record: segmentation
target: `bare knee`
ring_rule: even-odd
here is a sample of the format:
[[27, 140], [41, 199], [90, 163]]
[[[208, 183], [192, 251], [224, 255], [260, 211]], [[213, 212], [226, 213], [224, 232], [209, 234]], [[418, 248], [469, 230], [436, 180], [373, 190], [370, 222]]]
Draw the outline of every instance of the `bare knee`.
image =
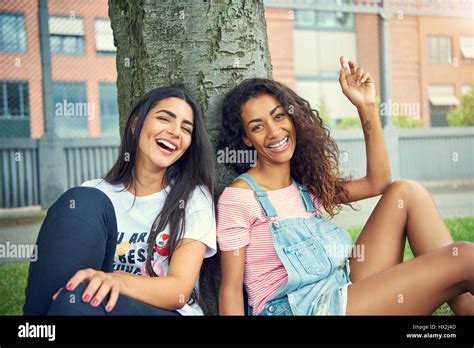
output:
[[474, 243], [469, 242], [465, 241], [460, 241], [451, 244], [449, 249], [451, 254], [452, 254], [453, 258], [457, 258], [461, 268], [462, 273], [465, 277], [465, 280], [474, 280]]
[[410, 202], [414, 200], [424, 199], [428, 198], [431, 199], [431, 194], [427, 191], [425, 187], [418, 182], [413, 180], [397, 180], [389, 184], [384, 194], [394, 194], [398, 196], [401, 201], [406, 202]]
[[388, 189], [400, 192], [407, 193], [414, 193], [412, 192], [420, 193], [424, 193], [428, 192], [425, 187], [418, 182], [413, 180], [409, 180], [403, 179], [402, 180], [398, 180], [394, 181], [389, 184]]

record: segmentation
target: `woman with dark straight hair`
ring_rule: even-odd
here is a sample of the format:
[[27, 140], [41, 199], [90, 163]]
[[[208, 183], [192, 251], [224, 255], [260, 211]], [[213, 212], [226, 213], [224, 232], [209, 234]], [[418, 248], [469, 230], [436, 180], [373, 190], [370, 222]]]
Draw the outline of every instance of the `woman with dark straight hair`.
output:
[[24, 310], [24, 315], [201, 315], [198, 287], [200, 269], [204, 258], [212, 257], [216, 251], [214, 199], [215, 176], [213, 155], [200, 108], [187, 92], [179, 88], [163, 87], [148, 92], [132, 110], [126, 124], [118, 158], [116, 162], [104, 178], [89, 181], [64, 193], [49, 210], [38, 237], [38, 260], [30, 265]]

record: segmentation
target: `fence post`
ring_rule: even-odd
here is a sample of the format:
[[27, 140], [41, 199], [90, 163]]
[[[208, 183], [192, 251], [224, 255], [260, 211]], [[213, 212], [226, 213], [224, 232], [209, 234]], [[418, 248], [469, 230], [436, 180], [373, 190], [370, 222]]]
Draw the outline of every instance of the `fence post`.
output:
[[384, 0], [379, 12], [380, 48], [380, 61], [381, 67], [380, 71], [381, 89], [381, 103], [380, 114], [383, 127], [384, 127], [384, 134], [389, 154], [392, 180], [400, 179], [400, 163], [399, 138], [397, 129], [394, 127], [392, 117], [392, 78], [390, 46], [390, 21], [392, 14], [388, 0]]
[[54, 130], [55, 122], [55, 113], [53, 101], [53, 93], [50, 42], [49, 25], [48, 0], [38, 0], [39, 14], [39, 25], [41, 60], [42, 84], [43, 110], [43, 114], [45, 126], [43, 136], [38, 142], [38, 156], [39, 186], [40, 203], [43, 208], [47, 208], [66, 190], [66, 179], [65, 154], [62, 144], [56, 135]]

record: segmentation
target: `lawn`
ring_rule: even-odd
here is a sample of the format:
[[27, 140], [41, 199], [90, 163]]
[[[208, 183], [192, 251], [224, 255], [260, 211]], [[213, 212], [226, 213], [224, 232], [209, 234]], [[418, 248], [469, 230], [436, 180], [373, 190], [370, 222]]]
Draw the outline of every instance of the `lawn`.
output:
[[[21, 315], [24, 301], [24, 292], [28, 270], [28, 263], [12, 264], [0, 266], [0, 315]], [[446, 219], [445, 221], [455, 241], [464, 240], [474, 242], [474, 217], [469, 217], [465, 218]], [[435, 313], [435, 315], [451, 315], [453, 314], [447, 304], [443, 304]], [[348, 230], [355, 242], [362, 229], [361, 227], [355, 227]], [[406, 243], [404, 258], [406, 261], [414, 257], [409, 247], [408, 243]]]

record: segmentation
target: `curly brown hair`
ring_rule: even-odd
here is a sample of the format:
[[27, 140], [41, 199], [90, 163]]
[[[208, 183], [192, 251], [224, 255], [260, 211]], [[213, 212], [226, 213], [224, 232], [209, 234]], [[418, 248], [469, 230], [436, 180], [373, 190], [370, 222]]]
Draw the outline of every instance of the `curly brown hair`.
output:
[[[226, 147], [230, 150], [249, 150], [241, 138], [246, 134], [241, 118], [242, 107], [249, 99], [262, 94], [272, 94], [278, 99], [288, 115], [292, 118], [296, 132], [296, 146], [295, 151], [290, 162], [291, 176], [305, 186], [320, 202], [331, 218], [340, 212], [342, 202], [340, 198], [340, 194], [347, 196], [347, 191], [343, 188], [343, 183], [349, 181], [351, 177], [342, 177], [339, 168], [339, 151], [335, 140], [331, 138], [329, 129], [325, 126], [317, 110], [311, 108], [309, 102], [299, 96], [292, 90], [286, 86], [276, 81], [262, 78], [254, 78], [245, 80], [228, 92], [224, 98], [222, 110], [222, 126], [219, 138], [218, 149], [223, 151]], [[240, 174], [247, 171], [250, 167], [250, 163], [236, 163], [231, 165]]]

